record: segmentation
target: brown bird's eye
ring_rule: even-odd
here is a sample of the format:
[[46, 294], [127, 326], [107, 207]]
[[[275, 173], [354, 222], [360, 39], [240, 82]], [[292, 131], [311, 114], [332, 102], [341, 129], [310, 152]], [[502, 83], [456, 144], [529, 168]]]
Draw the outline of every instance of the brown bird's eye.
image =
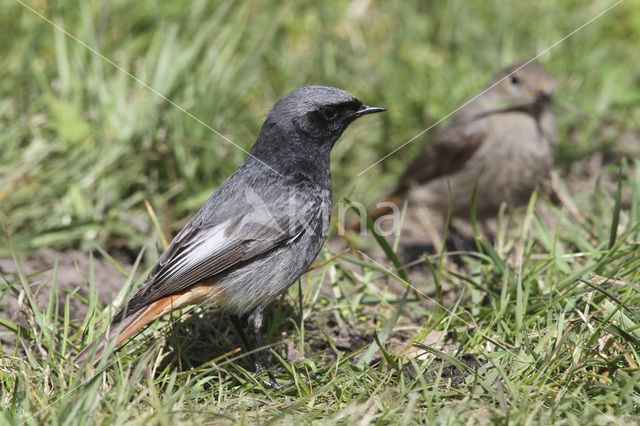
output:
[[516, 85], [520, 83], [520, 80], [514, 75], [512, 75], [510, 80], [513, 85]]
[[334, 108], [329, 107], [327, 108], [320, 109], [323, 116], [326, 120], [330, 121], [336, 118], [337, 116], [337, 110]]

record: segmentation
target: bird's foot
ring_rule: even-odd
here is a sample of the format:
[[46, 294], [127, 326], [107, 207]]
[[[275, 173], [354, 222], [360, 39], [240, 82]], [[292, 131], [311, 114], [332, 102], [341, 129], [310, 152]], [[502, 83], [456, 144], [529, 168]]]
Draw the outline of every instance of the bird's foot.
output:
[[259, 376], [262, 373], [266, 371], [269, 378], [270, 387], [277, 390], [281, 389], [280, 385], [277, 381], [273, 373], [271, 366], [268, 368], [260, 361], [255, 361], [255, 376]]

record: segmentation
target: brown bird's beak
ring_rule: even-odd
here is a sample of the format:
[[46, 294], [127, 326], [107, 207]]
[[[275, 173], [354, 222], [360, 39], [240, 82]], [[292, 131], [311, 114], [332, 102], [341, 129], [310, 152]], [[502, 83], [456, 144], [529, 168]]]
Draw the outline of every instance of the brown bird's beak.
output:
[[551, 93], [549, 92], [541, 91], [537, 91], [536, 93], [536, 97], [539, 102], [542, 102], [547, 103], [551, 102], [553, 98]]
[[368, 106], [363, 104], [359, 110], [354, 113], [354, 115], [356, 118], [360, 117], [364, 115], [387, 111], [385, 110], [387, 109], [382, 107]]

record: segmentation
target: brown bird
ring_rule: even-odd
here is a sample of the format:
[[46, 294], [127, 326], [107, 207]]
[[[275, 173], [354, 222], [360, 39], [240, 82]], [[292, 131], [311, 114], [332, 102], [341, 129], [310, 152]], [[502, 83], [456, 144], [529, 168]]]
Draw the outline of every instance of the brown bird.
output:
[[[477, 185], [476, 212], [479, 220], [497, 214], [502, 201], [514, 206], [526, 203], [536, 185], [549, 173], [554, 161], [557, 139], [555, 122], [549, 107], [555, 83], [552, 78], [543, 67], [535, 63], [513, 65], [501, 70], [477, 97], [473, 98], [461, 108], [439, 129], [402, 176], [397, 187], [387, 201], [399, 205], [406, 200], [412, 205], [424, 206], [444, 216], [450, 204], [452, 216], [466, 219], [470, 217], [472, 193]], [[391, 212], [391, 208], [386, 205], [372, 211], [370, 217], [374, 220]]]

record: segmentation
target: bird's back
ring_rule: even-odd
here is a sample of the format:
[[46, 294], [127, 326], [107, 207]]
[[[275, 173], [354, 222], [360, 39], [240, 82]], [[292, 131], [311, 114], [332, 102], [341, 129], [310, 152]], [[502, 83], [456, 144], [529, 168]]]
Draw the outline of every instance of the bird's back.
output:
[[[434, 210], [445, 213], [450, 201], [454, 216], [469, 218], [471, 200], [473, 191], [477, 190], [476, 213], [480, 216], [495, 215], [503, 201], [515, 205], [526, 202], [532, 191], [539, 182], [551, 169], [555, 153], [556, 139], [555, 125], [551, 113], [545, 113], [538, 121], [529, 114], [518, 111], [508, 111], [489, 115], [466, 124], [468, 129], [475, 125], [476, 130], [468, 130], [468, 134], [482, 136], [476, 141], [472, 141], [469, 155], [460, 166], [414, 187], [409, 190], [409, 202], [425, 205]], [[457, 134], [463, 135], [465, 130], [459, 130]], [[459, 144], [463, 145], [468, 139], [463, 139]]]

